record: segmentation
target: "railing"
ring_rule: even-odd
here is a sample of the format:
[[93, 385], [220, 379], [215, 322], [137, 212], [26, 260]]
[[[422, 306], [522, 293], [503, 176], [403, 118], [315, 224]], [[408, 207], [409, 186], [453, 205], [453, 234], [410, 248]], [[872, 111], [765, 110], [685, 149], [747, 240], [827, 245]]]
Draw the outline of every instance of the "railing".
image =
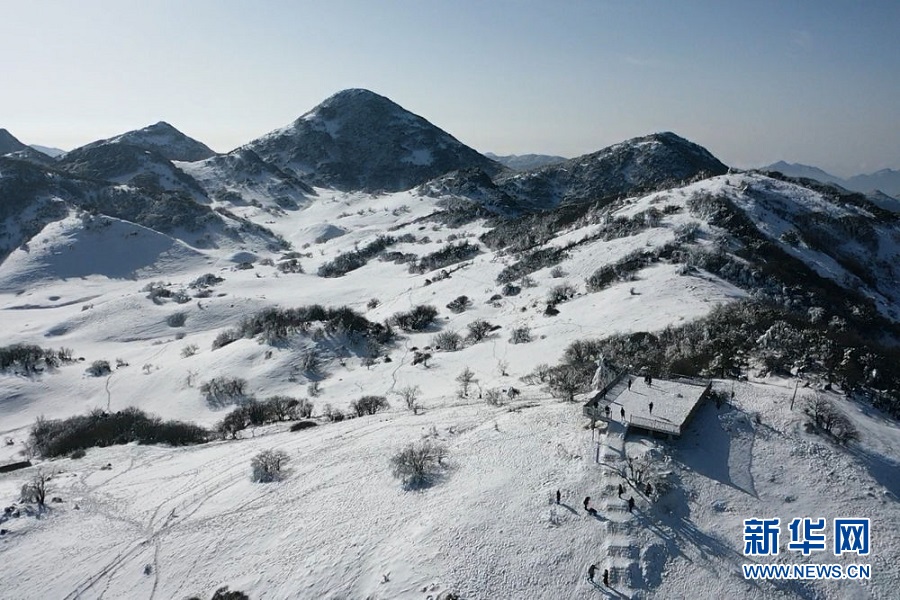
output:
[[639, 427], [650, 430], [681, 436], [681, 427], [670, 422], [636, 416], [631, 416], [628, 421], [628, 425]]

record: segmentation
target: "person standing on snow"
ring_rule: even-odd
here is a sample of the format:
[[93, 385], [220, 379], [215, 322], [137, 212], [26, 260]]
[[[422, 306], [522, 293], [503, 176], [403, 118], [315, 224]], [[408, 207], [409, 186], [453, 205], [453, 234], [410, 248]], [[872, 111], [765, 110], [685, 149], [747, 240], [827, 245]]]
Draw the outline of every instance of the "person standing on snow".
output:
[[596, 569], [596, 566], [593, 564], [591, 564], [588, 569], [588, 578], [591, 583], [595, 582], [594, 581], [594, 577]]

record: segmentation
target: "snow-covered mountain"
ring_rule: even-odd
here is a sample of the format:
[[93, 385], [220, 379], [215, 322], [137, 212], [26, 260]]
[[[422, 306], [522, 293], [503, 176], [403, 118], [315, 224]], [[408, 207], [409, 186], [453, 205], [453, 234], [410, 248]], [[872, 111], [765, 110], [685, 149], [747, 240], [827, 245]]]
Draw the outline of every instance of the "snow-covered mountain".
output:
[[0, 155], [3, 155], [15, 152], [26, 150], [28, 147], [16, 138], [6, 129], [0, 128]]
[[504, 169], [501, 165], [485, 157], [422, 118], [407, 111], [387, 98], [364, 89], [350, 89], [335, 94], [290, 124], [249, 143], [247, 147], [266, 160], [318, 186], [328, 186], [343, 190], [396, 191], [408, 189], [453, 170], [476, 167], [492, 175]]
[[29, 146], [33, 149], [38, 151], [51, 157], [51, 158], [55, 158], [65, 153], [66, 151], [62, 149], [54, 147], [40, 145], [38, 144], [30, 144]]
[[51, 162], [50, 156], [24, 144], [15, 137], [6, 129], [0, 129], [0, 156], [7, 156], [35, 163], [47, 163]]
[[[490, 162], [464, 166], [466, 154], [428, 126], [368, 92], [349, 91], [302, 123], [224, 155], [182, 162], [120, 140], [72, 152], [52, 166], [0, 156], [0, 332], [0, 466], [28, 458], [32, 465], [0, 475], [0, 556], [3, 598], [209, 598], [223, 585], [259, 598], [633, 598], [890, 599], [900, 585], [900, 351], [900, 215], [861, 193], [772, 173], [728, 171], [711, 153], [672, 134], [655, 134], [535, 171], [513, 174]], [[717, 400], [701, 404], [680, 441], [625, 433], [621, 418], [593, 429], [581, 410], [600, 360], [607, 368], [654, 375], [652, 386], [636, 377], [631, 395], [649, 398], [679, 374], [709, 382]], [[788, 551], [786, 524], [796, 517], [849, 517], [871, 518], [873, 552], [866, 557]], [[744, 580], [743, 563], [871, 563], [870, 580]], [[399, 161], [392, 137], [402, 128], [420, 143], [459, 152], [441, 168], [390, 172], [398, 191], [375, 192], [376, 167]], [[770, 561], [743, 555], [744, 518], [782, 518], [780, 556]], [[444, 452], [418, 488], [395, 479], [394, 459], [408, 444], [424, 442]], [[278, 482], [252, 482], [250, 465], [262, 451], [283, 452], [287, 460]], [[302, 170], [289, 157], [312, 154], [312, 131], [341, 160]], [[45, 509], [18, 498], [39, 473], [51, 474]], [[387, 400], [384, 410], [362, 411], [366, 397]], [[590, 564], [598, 565], [596, 585], [585, 579]], [[165, 420], [144, 419], [130, 406]]]
[[485, 156], [500, 163], [509, 168], [515, 171], [526, 171], [565, 161], [566, 157], [551, 155], [535, 154], [513, 155], [498, 155], [486, 151]]
[[184, 134], [168, 123], [161, 121], [144, 128], [127, 132], [111, 138], [91, 143], [78, 150], [83, 150], [112, 143], [121, 143], [152, 151], [172, 161], [195, 161], [207, 159], [217, 154], [204, 144]]
[[218, 155], [202, 161], [175, 163], [181, 170], [188, 174], [203, 187], [210, 198], [234, 208], [249, 204], [285, 209], [295, 209], [306, 203], [306, 197], [315, 195], [315, 191], [302, 180], [270, 163], [262, 160], [254, 151], [247, 147], [242, 147], [223, 155]]
[[864, 193], [869, 193], [878, 191], [896, 198], [900, 197], [900, 171], [889, 169], [885, 169], [869, 174], [861, 174], [846, 178], [837, 177], [816, 167], [795, 163], [788, 163], [784, 161], [779, 161], [762, 169], [768, 171], [776, 171], [792, 177], [813, 179], [821, 182], [839, 185], [849, 190]]
[[884, 169], [870, 174], [862, 174], [853, 176], [847, 179], [846, 182], [848, 189], [864, 192], [869, 192], [875, 190], [879, 190], [896, 198], [900, 198], [900, 170], [888, 169]]
[[776, 171], [791, 177], [811, 179], [825, 183], [830, 183], [844, 186], [845, 179], [832, 175], [817, 167], [796, 163], [789, 163], [782, 160], [762, 168], [765, 171]]
[[496, 182], [508, 193], [520, 199], [523, 204], [545, 208], [615, 197], [677, 184], [696, 177], [706, 177], [725, 173], [728, 168], [705, 149], [669, 132], [632, 139], [596, 152], [526, 172], [500, 175]]

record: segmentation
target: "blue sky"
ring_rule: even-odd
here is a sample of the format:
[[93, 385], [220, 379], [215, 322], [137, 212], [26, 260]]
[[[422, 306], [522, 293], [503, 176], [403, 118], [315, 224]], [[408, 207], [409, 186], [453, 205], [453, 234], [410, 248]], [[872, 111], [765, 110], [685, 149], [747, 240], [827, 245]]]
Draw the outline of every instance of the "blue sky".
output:
[[668, 129], [705, 146], [729, 165], [758, 166], [780, 159], [817, 165], [840, 175], [900, 167], [900, 1], [646, 1], [417, 0], [248, 1], [238, 0], [98, 0], [21, 2], [2, 0], [0, 125], [23, 141], [69, 148], [163, 120], [223, 152], [288, 123], [337, 90], [361, 86], [387, 96], [479, 150], [501, 153], [547, 153], [576, 156], [631, 137]]

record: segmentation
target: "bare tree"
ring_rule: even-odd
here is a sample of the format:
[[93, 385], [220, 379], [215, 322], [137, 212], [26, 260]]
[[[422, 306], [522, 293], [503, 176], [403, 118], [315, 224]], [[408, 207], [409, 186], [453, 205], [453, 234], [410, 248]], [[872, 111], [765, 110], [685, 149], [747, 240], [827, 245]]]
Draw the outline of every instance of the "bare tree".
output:
[[417, 413], [418, 407], [417, 402], [421, 394], [421, 389], [417, 386], [406, 386], [396, 392], [403, 400], [408, 409], [414, 412], [414, 414]]
[[425, 439], [419, 442], [410, 444], [399, 451], [391, 458], [392, 474], [408, 487], [423, 487], [431, 483], [446, 456], [446, 447], [429, 439]]
[[282, 478], [283, 468], [289, 459], [288, 455], [282, 450], [265, 450], [256, 455], [251, 461], [252, 475], [252, 480], [258, 482], [264, 483], [277, 481]]
[[859, 431], [850, 419], [844, 414], [828, 399], [818, 394], [806, 401], [805, 413], [810, 416], [815, 427], [820, 430], [834, 437], [835, 441], [841, 444], [846, 444], [850, 442], [859, 440]]
[[38, 470], [29, 482], [23, 485], [21, 492], [21, 500], [24, 502], [32, 502], [37, 504], [40, 508], [44, 508], [47, 493], [48, 483], [52, 476], [40, 470]]
[[460, 383], [460, 387], [458, 392], [460, 397], [467, 397], [471, 385], [477, 381], [474, 371], [472, 371], [467, 365], [456, 378], [456, 381]]
[[498, 373], [502, 376], [508, 376], [508, 371], [509, 365], [508, 361], [500, 359], [497, 363]]
[[502, 394], [499, 388], [488, 388], [484, 393], [484, 398], [487, 404], [493, 406], [500, 406], [502, 403]]

